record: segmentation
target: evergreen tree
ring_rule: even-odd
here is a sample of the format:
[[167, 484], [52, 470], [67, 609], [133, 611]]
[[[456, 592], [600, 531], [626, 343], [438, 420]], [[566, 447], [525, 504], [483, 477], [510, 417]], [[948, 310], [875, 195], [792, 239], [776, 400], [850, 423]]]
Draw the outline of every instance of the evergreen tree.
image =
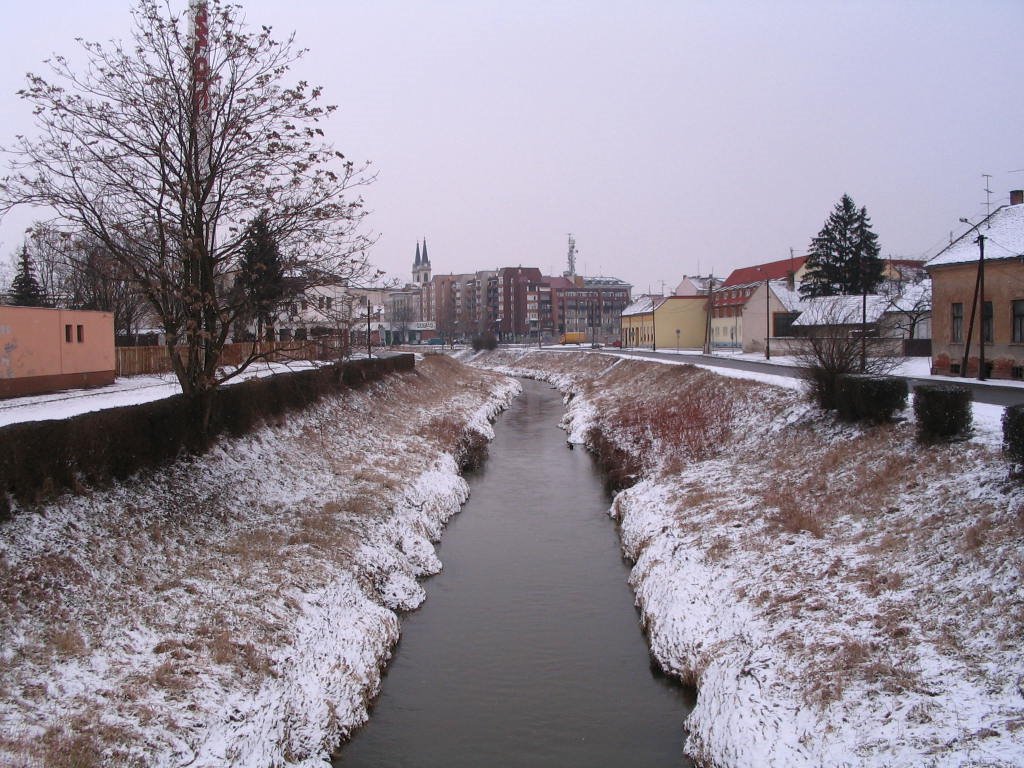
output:
[[249, 225], [242, 252], [240, 281], [247, 298], [250, 310], [258, 325], [258, 332], [261, 336], [264, 324], [272, 336], [275, 311], [284, 293], [284, 269], [276, 237], [271, 232], [266, 215], [261, 214]]
[[880, 248], [865, 207], [858, 209], [850, 196], [844, 193], [819, 233], [812, 241], [807, 261], [807, 273], [800, 288], [801, 296], [808, 297], [868, 293], [874, 292], [883, 277], [884, 264], [879, 256]]
[[23, 245], [19, 260], [18, 272], [11, 284], [10, 291], [10, 303], [15, 306], [38, 307], [48, 306], [44, 294], [35, 276], [27, 245]]

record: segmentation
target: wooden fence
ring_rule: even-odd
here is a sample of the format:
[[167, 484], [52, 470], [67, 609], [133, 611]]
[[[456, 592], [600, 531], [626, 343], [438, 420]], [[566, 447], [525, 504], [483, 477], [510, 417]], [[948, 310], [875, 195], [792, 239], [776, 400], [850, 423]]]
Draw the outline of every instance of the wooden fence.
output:
[[[337, 360], [345, 350], [340, 349], [336, 339], [322, 339], [299, 341], [284, 341], [225, 344], [219, 364], [226, 366], [235, 366], [254, 355], [271, 362], [286, 362], [304, 360]], [[117, 359], [116, 376], [130, 376], [171, 372], [172, 368], [167, 349], [163, 346], [116, 347]]]

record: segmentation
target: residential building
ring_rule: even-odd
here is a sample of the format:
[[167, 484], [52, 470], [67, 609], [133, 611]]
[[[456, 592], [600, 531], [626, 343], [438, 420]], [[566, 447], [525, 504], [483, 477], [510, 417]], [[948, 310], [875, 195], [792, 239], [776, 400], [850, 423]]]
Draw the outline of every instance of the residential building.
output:
[[0, 306], [0, 397], [13, 397], [72, 388], [108, 385], [114, 382], [116, 367], [113, 314], [108, 312], [5, 306]]
[[713, 289], [718, 287], [722, 284], [723, 280], [712, 276], [700, 277], [702, 276], [683, 276], [680, 282], [673, 291], [673, 295], [686, 296], [705, 295], [709, 292], [709, 288]]
[[[932, 280], [932, 373], [942, 375], [988, 376], [1006, 379], [1024, 379], [1024, 190], [1010, 192], [1010, 203], [999, 207], [977, 225], [966, 230], [925, 265]], [[980, 301], [975, 301], [980, 271], [983, 277], [984, 291]], [[982, 246], [985, 250], [982, 271]]]
[[548, 278], [552, 284], [553, 320], [557, 334], [569, 332], [585, 332], [595, 341], [606, 343], [620, 339], [620, 323], [622, 314], [631, 304], [631, 285], [617, 278], [600, 276], [592, 277], [573, 275], [560, 278]]
[[543, 279], [538, 267], [501, 267], [488, 282], [489, 327], [502, 341], [515, 341], [529, 338], [532, 330], [535, 335], [537, 330], [536, 321], [532, 329], [528, 310], [530, 287], [539, 285]]
[[620, 342], [625, 347], [650, 347], [654, 349], [701, 349], [704, 345], [707, 326], [707, 312], [708, 298], [704, 296], [656, 296], [642, 295], [621, 313]]
[[793, 257], [787, 259], [734, 269], [720, 287], [715, 288], [710, 333], [711, 348], [730, 348], [747, 352], [764, 350], [766, 326], [766, 313], [770, 312], [772, 317], [771, 335], [787, 334], [789, 324], [799, 309], [795, 304], [799, 299], [794, 293], [806, 269], [806, 257]]

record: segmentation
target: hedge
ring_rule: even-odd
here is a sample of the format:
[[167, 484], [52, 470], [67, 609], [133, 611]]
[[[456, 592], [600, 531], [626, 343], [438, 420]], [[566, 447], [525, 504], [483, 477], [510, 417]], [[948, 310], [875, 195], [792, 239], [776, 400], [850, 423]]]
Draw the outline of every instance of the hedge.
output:
[[951, 439], [967, 435], [970, 431], [972, 423], [972, 393], [968, 387], [950, 384], [921, 384], [914, 389], [913, 408], [917, 424], [917, 438], [923, 442], [932, 442]]
[[896, 413], [906, 407], [908, 395], [908, 386], [906, 380], [897, 377], [844, 374], [836, 377], [834, 396], [835, 407], [841, 418], [850, 421], [866, 421], [877, 423], [892, 421]]
[[10, 516], [10, 502], [36, 503], [55, 493], [76, 488], [81, 484], [99, 485], [166, 464], [184, 452], [202, 454], [219, 434], [243, 435], [264, 422], [310, 405], [323, 396], [380, 379], [394, 372], [414, 370], [414, 355], [406, 354], [384, 358], [364, 359], [245, 381], [215, 390], [209, 428], [205, 435], [199, 427], [199, 405], [195, 399], [177, 395], [152, 402], [97, 411], [65, 419], [18, 423], [0, 428], [0, 521]]
[[1002, 419], [1003, 443], [1004, 452], [1009, 460], [1019, 468], [1024, 466], [1024, 405], [1020, 404], [1005, 408]]

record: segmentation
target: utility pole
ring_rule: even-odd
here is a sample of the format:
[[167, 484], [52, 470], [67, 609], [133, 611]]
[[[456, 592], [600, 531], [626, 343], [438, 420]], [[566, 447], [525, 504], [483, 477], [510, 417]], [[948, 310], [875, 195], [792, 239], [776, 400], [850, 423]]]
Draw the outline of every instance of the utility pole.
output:
[[[974, 325], [979, 302], [982, 304], [982, 327], [984, 323], [984, 302], [983, 298], [984, 284], [984, 242], [986, 237], [979, 232], [978, 238], [975, 242], [979, 243], [979, 260], [974, 294], [972, 300], [971, 312], [967, 335], [964, 341], [964, 352], [960, 373], [961, 377], [966, 377], [969, 358], [969, 352], [973, 336]], [[979, 371], [978, 376], [979, 380], [984, 380], [984, 326], [979, 335]]]
[[860, 280], [862, 284], [862, 309], [861, 340], [860, 373], [863, 374], [866, 370], [866, 338], [867, 334], [866, 311], [867, 286], [865, 276], [864, 254], [862, 253], [860, 259]]
[[978, 276], [977, 280], [978, 286], [978, 296], [977, 300], [981, 305], [981, 328], [979, 334], [979, 365], [978, 380], [983, 382], [986, 378], [985, 371], [985, 331], [986, 327], [985, 320], [984, 279], [984, 244], [986, 237], [979, 233], [977, 241], [979, 245], [979, 253]]
[[657, 303], [654, 296], [651, 296], [652, 308], [652, 351], [656, 351], [656, 315]]
[[708, 298], [706, 316], [706, 320], [705, 337], [703, 354], [711, 355], [711, 330], [713, 306], [714, 278], [712, 273], [708, 280], [707, 294]]

